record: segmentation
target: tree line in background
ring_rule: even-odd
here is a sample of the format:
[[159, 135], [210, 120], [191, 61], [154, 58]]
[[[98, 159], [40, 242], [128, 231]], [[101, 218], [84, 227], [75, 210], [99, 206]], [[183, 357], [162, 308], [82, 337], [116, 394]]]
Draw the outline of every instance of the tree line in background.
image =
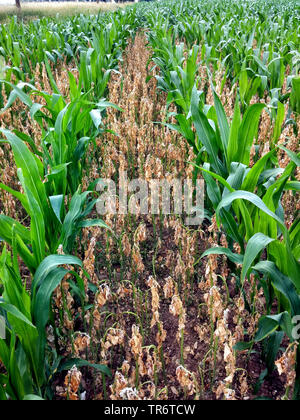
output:
[[[122, 2], [127, 1], [125, 0], [91, 0], [95, 2], [100, 3], [100, 1], [109, 2], [113, 1], [118, 2]], [[19, 9], [21, 8], [21, 0], [15, 0], [16, 7]], [[150, 0], [143, 0], [146, 1], [152, 1]], [[64, 1], [68, 1], [70, 0], [66, 0]], [[126, 0], [128, 1], [130, 1], [130, 0]], [[140, 0], [137, 0], [138, 2]], [[134, 0], [131, 1], [136, 1]]]

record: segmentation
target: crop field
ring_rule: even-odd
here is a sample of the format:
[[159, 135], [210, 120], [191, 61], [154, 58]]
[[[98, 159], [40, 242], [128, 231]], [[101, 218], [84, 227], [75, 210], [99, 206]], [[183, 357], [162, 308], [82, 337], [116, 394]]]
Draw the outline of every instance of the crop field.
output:
[[51, 16], [7, 16], [0, 25], [0, 400], [287, 400], [300, 399], [300, 67], [300, 4], [292, 0], [164, 0], [134, 4], [114, 10], [98, 11]]
[[128, 2], [116, 3], [108, 2], [108, 3], [100, 1], [99, 3], [95, 2], [62, 1], [58, 2], [23, 2], [22, 5], [21, 10], [18, 11], [15, 6], [13, 1], [0, 0], [0, 21], [6, 19], [11, 16], [18, 15], [24, 18], [33, 18], [50, 16], [54, 17], [58, 14], [61, 16], [70, 16], [78, 14], [96, 14], [102, 11], [113, 11], [121, 7], [125, 7], [133, 3]]

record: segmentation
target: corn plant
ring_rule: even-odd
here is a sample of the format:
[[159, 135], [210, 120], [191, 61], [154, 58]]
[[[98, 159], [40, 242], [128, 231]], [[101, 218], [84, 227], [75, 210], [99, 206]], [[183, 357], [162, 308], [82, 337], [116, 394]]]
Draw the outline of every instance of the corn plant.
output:
[[[88, 101], [88, 94], [82, 94], [80, 85], [76, 84], [74, 76], [70, 74], [70, 82], [71, 102], [67, 103], [61, 95], [52, 77], [52, 84], [56, 93], [52, 95], [35, 89], [32, 85], [22, 84], [15, 86], [8, 82], [12, 90], [4, 110], [9, 108], [18, 97], [29, 108], [30, 116], [38, 122], [42, 130], [42, 153], [38, 150], [33, 140], [22, 133], [16, 132], [22, 139], [30, 144], [34, 153], [43, 158], [44, 171], [50, 182], [46, 185], [49, 196], [69, 193], [74, 194], [81, 183], [82, 173], [85, 163], [85, 159], [89, 144], [104, 132], [102, 118], [107, 108], [111, 106], [120, 109], [116, 106], [103, 100], [96, 103]], [[32, 94], [42, 97], [46, 102], [45, 107], [32, 101], [29, 94], [24, 93], [24, 88], [29, 88]]]
[[[23, 194], [0, 183], [0, 187], [15, 196], [21, 203], [30, 219], [30, 229], [15, 220], [4, 215], [0, 215], [1, 222], [0, 227], [0, 237], [11, 245], [13, 241], [13, 232], [16, 233], [16, 241], [17, 251], [31, 272], [35, 271], [46, 255], [55, 253], [61, 244], [66, 251], [72, 251], [76, 235], [80, 230], [82, 226], [88, 226], [89, 222], [85, 221], [86, 217], [90, 214], [96, 203], [95, 199], [88, 200], [90, 191], [81, 193], [79, 189], [75, 192], [71, 200], [68, 212], [64, 206], [65, 193], [59, 193], [55, 195], [48, 195], [48, 191], [53, 191], [51, 177], [45, 177], [42, 163], [28, 148], [18, 136], [6, 130], [0, 130], [5, 134], [14, 154], [19, 179], [24, 191]], [[90, 221], [91, 225], [96, 224], [106, 226], [101, 220]]]
[[99, 54], [97, 70], [103, 73], [103, 69], [98, 66], [104, 63], [104, 72], [117, 64], [120, 57], [120, 52], [126, 44], [127, 38], [135, 33], [138, 25], [134, 7], [125, 11], [119, 11], [109, 14], [100, 14], [96, 16], [88, 16], [82, 15], [59, 19], [45, 17], [31, 21], [25, 25], [21, 24], [17, 17], [12, 18], [9, 23], [0, 25], [0, 53], [5, 59], [9, 67], [9, 74], [13, 74], [18, 81], [25, 81], [27, 76], [33, 82], [34, 70], [37, 64], [45, 61], [45, 56], [54, 66], [65, 59], [69, 62], [74, 59], [77, 63], [82, 51], [88, 52], [90, 42]]
[[[149, 13], [147, 17], [150, 30], [149, 37], [151, 44], [155, 46], [158, 39], [157, 44], [162, 51], [167, 44], [163, 42], [162, 31], [166, 34], [171, 27], [174, 34], [174, 38], [185, 42], [190, 49], [193, 44], [201, 45], [201, 58], [212, 67], [214, 72], [218, 70], [218, 62], [227, 68], [227, 76], [234, 82], [247, 79], [251, 81], [245, 87], [249, 95], [251, 90], [254, 95], [257, 91], [261, 95], [264, 89], [271, 90], [275, 88], [281, 88], [283, 83], [283, 74], [288, 64], [295, 70], [294, 59], [297, 53], [297, 14], [290, 5], [279, 2], [256, 2], [251, 5], [247, 2], [242, 5], [238, 2], [216, 2], [213, 7], [210, 1], [204, 2], [189, 2], [185, 5], [181, 3], [177, 5], [167, 2]], [[252, 12], [249, 16], [249, 6]], [[157, 50], [156, 55], [162, 55]]]
[[[82, 266], [81, 261], [76, 257], [65, 255], [50, 255], [39, 266], [32, 280], [31, 293], [27, 292], [21, 277], [17, 258], [16, 233], [13, 243], [13, 254], [9, 253], [5, 246], [0, 259], [0, 283], [3, 287], [3, 292], [0, 301], [0, 309], [6, 320], [6, 339], [0, 339], [0, 357], [7, 373], [0, 375], [0, 395], [2, 400], [10, 399], [15, 400], [41, 399], [51, 395], [50, 388], [50, 380], [57, 369], [66, 369], [66, 364], [47, 343], [46, 332], [46, 326], [53, 318], [51, 308], [51, 298], [54, 290], [58, 287], [65, 276], [74, 273], [62, 266]], [[109, 369], [102, 365], [93, 365], [94, 368], [106, 375], [110, 375]], [[70, 363], [88, 366], [88, 362], [75, 359]]]
[[[257, 194], [244, 190], [234, 191], [229, 183], [216, 176], [218, 180], [227, 186], [227, 192], [216, 208], [217, 219], [221, 222], [223, 215], [222, 211], [234, 211], [236, 217], [235, 221], [240, 220], [244, 226], [243, 230], [246, 234], [247, 246], [242, 248], [242, 254], [235, 254], [228, 248], [213, 248], [205, 252], [202, 257], [212, 254], [225, 254], [232, 262], [237, 263], [241, 266], [240, 275], [240, 284], [243, 290], [246, 277], [252, 274], [256, 275], [265, 293], [268, 313], [260, 319], [258, 331], [253, 342], [264, 341], [267, 360], [268, 372], [272, 372], [276, 358], [284, 333], [293, 341], [292, 328], [293, 330], [292, 318], [300, 314], [300, 251], [299, 245], [300, 237], [300, 221], [298, 217], [288, 231], [285, 225], [283, 216], [280, 216], [280, 200], [282, 191], [292, 189], [299, 192], [299, 182], [290, 180], [292, 173], [299, 164], [299, 156], [284, 148], [291, 158], [291, 162], [279, 178], [271, 182], [261, 199]], [[278, 315], [270, 314], [275, 296], [278, 304]], [[251, 348], [253, 343], [238, 344], [237, 349]], [[247, 202], [247, 213], [239, 205], [242, 200]], [[267, 250], [267, 260], [261, 260], [262, 254], [265, 249]], [[248, 178], [246, 185], [250, 185], [252, 180]]]
[[[206, 214], [211, 217], [215, 212], [218, 228], [226, 235], [227, 248], [217, 247], [205, 251], [201, 258], [214, 254], [228, 256], [237, 287], [244, 296], [246, 308], [252, 313], [254, 321], [257, 310], [256, 288], [264, 290], [265, 310], [258, 323], [258, 330], [249, 342], [237, 343], [235, 350], [249, 350], [250, 357], [254, 344], [261, 343], [267, 368], [258, 379], [260, 384], [272, 372], [285, 335], [293, 343], [292, 322], [295, 315], [300, 315], [300, 221], [298, 215], [288, 228], [281, 199], [287, 191], [298, 195], [300, 188], [296, 172], [300, 162], [300, 154], [278, 145], [284, 128], [291, 124], [296, 135], [299, 117], [299, 10], [291, 0], [163, 0], [149, 5], [144, 2], [117, 12], [86, 16], [39, 18], [26, 22], [14, 17], [0, 24], [0, 105], [3, 111], [12, 110], [12, 118], [1, 117], [2, 143], [7, 143], [12, 151], [21, 191], [15, 190], [1, 182], [0, 188], [13, 196], [22, 206], [22, 221], [0, 214], [0, 315], [5, 321], [5, 338], [0, 339], [0, 400], [36, 400], [53, 398], [52, 387], [54, 375], [73, 366], [95, 368], [103, 375], [103, 394], [107, 397], [105, 375], [111, 375], [107, 366], [90, 364], [87, 359], [67, 359], [60, 354], [59, 339], [62, 339], [63, 325], [58, 323], [57, 309], [53, 310], [53, 293], [67, 279], [75, 309], [80, 301], [80, 321], [94, 333], [96, 317], [100, 313], [101, 299], [106, 302], [107, 296], [101, 295], [102, 285], [89, 283], [84, 263], [75, 256], [80, 251], [78, 238], [82, 228], [98, 226], [109, 229], [103, 221], [89, 218], [98, 200], [94, 191], [95, 180], [83, 193], [81, 189], [83, 174], [88, 173], [89, 153], [101, 138], [106, 142], [104, 122], [107, 108], [114, 106], [120, 113], [122, 110], [106, 101], [111, 74], [117, 71], [129, 39], [133, 39], [136, 33], [144, 31], [152, 56], [147, 65], [154, 63], [158, 90], [166, 93], [167, 111], [172, 107], [163, 124], [180, 133], [194, 150], [194, 181], [200, 172], [206, 182]], [[101, 312], [106, 317], [89, 350], [93, 359], [98, 360], [109, 331], [118, 325], [120, 315], [134, 317], [141, 324], [142, 340], [148, 340], [143, 331], [148, 331], [148, 292], [144, 293], [134, 281], [129, 283], [133, 292], [134, 312]], [[41, 130], [41, 138], [37, 139], [9, 127], [10, 131], [4, 127], [13, 121], [16, 100], [20, 101]], [[268, 112], [273, 127], [267, 139], [271, 150], [260, 158], [252, 153], [263, 109]], [[211, 347], [199, 369], [204, 392], [205, 362], [209, 357], [217, 368], [217, 339], [214, 336], [215, 325], [211, 315]], [[111, 283], [120, 279], [109, 251], [112, 247], [108, 239], [102, 257]], [[77, 78], [72, 70], [68, 73], [66, 96], [63, 96], [56, 83], [55, 71], [66, 66], [79, 72]], [[232, 118], [227, 115], [220, 99], [226, 90], [237, 96]], [[182, 366], [185, 362], [183, 325], [189, 313], [178, 312]], [[141, 343], [142, 350], [161, 352], [162, 377], [166, 378], [164, 345], [147, 346]], [[122, 283], [129, 239], [120, 241]], [[298, 347], [295, 397], [300, 398], [300, 347]], [[46, 76], [51, 87], [51, 93], [37, 90], [34, 84]], [[280, 146], [291, 160], [284, 169], [276, 156]], [[154, 363], [155, 397], [165, 392], [159, 391], [158, 363]], [[131, 262], [142, 257], [134, 236]], [[153, 322], [158, 318], [159, 311], [154, 312], [157, 286], [152, 287]], [[134, 353], [136, 363], [136, 387], [142, 386], [139, 380], [138, 354]], [[154, 278], [158, 274], [155, 265], [158, 247], [152, 261]], [[86, 254], [94, 254], [95, 237]], [[132, 344], [139, 342], [139, 333], [133, 333]], [[192, 287], [187, 288], [186, 298], [198, 298], [191, 295]], [[120, 84], [121, 95], [126, 95], [122, 78]], [[159, 322], [157, 340], [163, 337]], [[119, 292], [113, 294], [114, 303], [119, 301]], [[49, 340], [49, 331], [53, 331], [54, 341]], [[58, 309], [61, 322], [64, 309]], [[169, 117], [175, 118], [175, 124], [170, 124]], [[254, 289], [249, 295], [249, 282]], [[178, 286], [170, 294], [178, 294]], [[98, 306], [90, 299], [94, 295]], [[105, 332], [102, 346], [101, 333]], [[142, 302], [142, 310], [138, 310], [139, 303]], [[183, 249], [178, 254], [183, 259]], [[132, 269], [137, 281], [137, 271]]]
[[[170, 72], [165, 71], [164, 77], [162, 76], [156, 76], [158, 83], [158, 88], [168, 93], [168, 103], [175, 103], [179, 109], [185, 114], [188, 115], [190, 109], [192, 96], [195, 84], [197, 89], [197, 73], [199, 65], [197, 63], [199, 47], [195, 46], [188, 52], [188, 56], [185, 60], [184, 53], [184, 44], [182, 43], [175, 46], [175, 51], [167, 49], [168, 59], [171, 61], [172, 65], [176, 64]], [[161, 67], [162, 59], [158, 59], [154, 58], [154, 62]], [[169, 62], [165, 63], [165, 68], [168, 68]], [[172, 52], [174, 53], [175, 57], [171, 56]]]
[[292, 78], [292, 87], [291, 96], [290, 100], [291, 108], [296, 114], [300, 114], [300, 76]]
[[[220, 177], [226, 182], [233, 185], [234, 188], [241, 187], [243, 183], [243, 178], [246, 174], [248, 170], [252, 173], [248, 176], [246, 183], [246, 187], [254, 190], [259, 177], [259, 171], [263, 169], [271, 156], [269, 153], [266, 157], [250, 171], [249, 167], [251, 150], [254, 138], [257, 134], [259, 118], [265, 106], [264, 104], [255, 104], [250, 106], [241, 118], [241, 115], [238, 98], [236, 102], [235, 110], [231, 125], [229, 125], [224, 109], [218, 96], [213, 89], [215, 107], [209, 107], [205, 106], [201, 96], [194, 86], [190, 109], [190, 122], [188, 123], [183, 115], [177, 117], [178, 125], [176, 126], [167, 125], [178, 131], [185, 136], [197, 155], [196, 164], [196, 176], [199, 168], [199, 164], [203, 163], [203, 175], [207, 185], [207, 192], [211, 203], [215, 207], [220, 200], [223, 192], [227, 190], [223, 181], [218, 188], [208, 171], [212, 171], [215, 175]], [[225, 217], [227, 218], [226, 227], [236, 240], [241, 243], [241, 236], [237, 234], [236, 227], [230, 215]], [[193, 123], [196, 133], [192, 130], [191, 123]], [[246, 212], [246, 208], [242, 209]]]

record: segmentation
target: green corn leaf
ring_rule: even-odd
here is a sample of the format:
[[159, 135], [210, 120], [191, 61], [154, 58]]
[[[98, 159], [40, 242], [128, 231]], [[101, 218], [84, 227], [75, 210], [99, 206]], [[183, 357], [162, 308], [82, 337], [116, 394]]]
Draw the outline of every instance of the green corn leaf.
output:
[[226, 115], [222, 104], [219, 98], [214, 89], [213, 90], [214, 102], [218, 120], [223, 148], [223, 152], [225, 153], [226, 152], [229, 140], [230, 130]]
[[102, 117], [101, 113], [99, 109], [95, 109], [91, 111], [90, 110], [90, 115], [94, 124], [96, 129], [97, 129], [101, 126], [102, 122]]
[[227, 182], [231, 187], [229, 191], [226, 187], [223, 192], [223, 198], [228, 192], [232, 192], [232, 190], [236, 190], [240, 189], [245, 175], [246, 174], [248, 169], [245, 165], [236, 162], [232, 162], [230, 167], [230, 171], [229, 175], [226, 180]]
[[45, 65], [47, 72], [51, 87], [52, 87], [54, 93], [59, 94], [60, 94], [60, 92], [52, 74], [51, 68], [47, 56], [46, 52], [45, 51], [44, 59]]
[[291, 109], [295, 112], [299, 114], [300, 112], [300, 76], [298, 76], [292, 78], [292, 90], [290, 98]]
[[241, 280], [242, 284], [243, 284], [248, 271], [252, 265], [254, 260], [255, 260], [259, 253], [271, 243], [274, 239], [270, 238], [267, 236], [261, 233], [257, 233], [253, 236], [252, 236], [248, 242], [243, 262], [243, 266], [241, 274]]
[[0, 307], [4, 309], [6, 312], [10, 314], [15, 318], [21, 321], [32, 328], [35, 329], [35, 326], [21, 313], [15, 306], [0, 300]]
[[208, 174], [219, 181], [221, 184], [231, 192], [233, 192], [235, 191], [227, 181], [221, 176], [209, 170], [204, 168], [205, 167], [200, 167], [192, 162], [190, 163], [198, 169]]
[[[206, 162], [203, 167], [203, 177], [205, 181], [206, 184], [207, 194], [214, 208], [216, 208], [220, 202], [221, 200], [221, 194], [220, 189], [217, 183], [214, 181], [213, 176], [214, 172], [209, 171], [210, 165]], [[195, 167], [200, 170], [199, 166], [194, 164]]]
[[[30, 146], [35, 155], [42, 157], [42, 154], [38, 149], [33, 139], [24, 133], [20, 132], [17, 130], [13, 130], [13, 132], [14, 134], [25, 142], [27, 142]], [[41, 105], [39, 104], [35, 104], [32, 106], [37, 105]]]
[[280, 102], [278, 100], [277, 105], [277, 112], [274, 129], [272, 139], [272, 144], [276, 144], [280, 136], [281, 132], [281, 130], [285, 115], [285, 110], [284, 105]]
[[46, 249], [45, 228], [45, 224], [42, 210], [39, 204], [35, 198], [29, 187], [27, 186], [21, 169], [18, 169], [18, 175], [24, 189], [26, 196], [28, 199], [28, 204], [30, 212], [31, 218], [31, 240], [33, 251], [34, 256], [36, 260], [36, 267], [41, 263], [45, 256]]
[[249, 166], [250, 162], [250, 155], [254, 137], [257, 135], [259, 119], [263, 109], [265, 108], [265, 104], [252, 104], [247, 110], [243, 117], [238, 136], [239, 142], [237, 156], [234, 157], [238, 158], [236, 160], [248, 166]]
[[279, 271], [274, 263], [269, 261], [262, 261], [252, 267], [254, 271], [255, 270], [269, 275], [271, 279], [273, 287], [283, 294], [288, 301], [289, 301], [292, 314], [292, 316], [300, 314], [300, 298], [293, 284], [289, 278], [285, 276]]
[[300, 182], [298, 181], [288, 181], [285, 186], [285, 190], [300, 191]]
[[299, 167], [300, 165], [300, 153], [297, 154], [294, 152], [281, 145], [280, 144], [279, 148], [285, 151], [292, 161]]
[[198, 108], [193, 105], [191, 109], [193, 121], [197, 132], [199, 141], [203, 144], [207, 151], [213, 170], [221, 175], [225, 172], [218, 157], [218, 147], [216, 137], [216, 135], [204, 113]]
[[17, 168], [21, 168], [23, 176], [26, 181], [26, 185], [30, 190], [33, 195], [35, 200], [37, 201], [45, 216], [50, 218], [48, 205], [45, 187], [40, 178], [39, 168], [38, 167], [35, 159], [32, 154], [21, 139], [20, 139], [14, 134], [9, 131], [4, 129], [0, 129], [0, 130], [7, 138], [12, 147], [14, 155]]
[[264, 169], [266, 164], [270, 158], [274, 155], [275, 150], [272, 150], [265, 155], [260, 159], [256, 163], [250, 170], [247, 174], [241, 187], [242, 190], [245, 190], [250, 192], [254, 192], [256, 187], [258, 183], [259, 178]]
[[26, 84], [20, 83], [16, 86], [9, 82], [2, 80], [4, 81], [1, 81], [13, 89], [8, 99], [6, 106], [2, 109], [1, 113], [5, 112], [15, 101], [18, 98], [25, 104], [30, 108], [32, 107], [33, 103], [29, 95], [25, 94], [23, 90], [22, 90], [25, 85]]
[[59, 371], [61, 371], [70, 370], [73, 366], [80, 367], [90, 367], [110, 377], [112, 376], [112, 374], [109, 368], [105, 365], [96, 364], [92, 364], [85, 360], [81, 359], [70, 359], [62, 365], [59, 369]]
[[56, 216], [60, 223], [62, 223], [61, 218], [61, 213], [63, 206], [64, 200], [64, 196], [62, 195], [58, 195], [54, 196], [48, 197], [51, 204], [53, 210]]
[[46, 276], [38, 289], [35, 297], [32, 303], [33, 314], [36, 322], [37, 327], [41, 335], [43, 334], [47, 323], [49, 319], [50, 305], [51, 297], [54, 290], [59, 286], [63, 279], [69, 271], [61, 267], [55, 268]]
[[256, 93], [262, 82], [261, 81], [261, 77], [257, 76], [259, 77], [254, 77], [251, 81], [248, 87], [245, 99], [246, 104], [248, 105], [251, 99]]
[[247, 71], [244, 65], [244, 69], [241, 72], [239, 76], [239, 91], [242, 102], [244, 102], [246, 94], [248, 87], [248, 80]]
[[[220, 176], [211, 171], [207, 169], [198, 167], [197, 165], [193, 164], [193, 165], [206, 174], [211, 175], [208, 177], [203, 176], [207, 183], [208, 181], [208, 186], [209, 190], [208, 193], [210, 197], [214, 194], [214, 196], [217, 192], [214, 193], [215, 189], [215, 185], [210, 181], [211, 177], [216, 178], [224, 187], [228, 189], [228, 191], [233, 192], [234, 190], [229, 183]], [[222, 220], [224, 225], [229, 231], [232, 236], [236, 240], [240, 243], [242, 242], [239, 233], [238, 235], [237, 227], [233, 220], [232, 216], [227, 212], [223, 211], [222, 214]], [[246, 230], [246, 238], [250, 238], [253, 232], [253, 228], [251, 218], [247, 208], [243, 202], [239, 200], [238, 205], [240, 210], [244, 217]], [[214, 206], [215, 207], [220, 203], [220, 199], [217, 203], [216, 200]], [[211, 197], [215, 200], [217, 198]]]
[[285, 241], [288, 269], [289, 270], [288, 274], [291, 279], [298, 290], [300, 290], [300, 270], [299, 265], [296, 261], [293, 255], [288, 231], [283, 221], [276, 214], [271, 211], [259, 197], [252, 193], [244, 191], [236, 191], [231, 193], [224, 198], [223, 199], [216, 210], [217, 219], [219, 224], [220, 216], [220, 211], [225, 207], [229, 206], [234, 200], [239, 199], [247, 200], [260, 209], [264, 213], [272, 219], [274, 219], [280, 228], [284, 236]]
[[238, 199], [242, 199], [246, 200], [250, 202], [260, 209], [265, 213], [274, 219], [278, 224], [282, 230], [286, 234], [287, 230], [282, 220], [268, 208], [262, 200], [256, 195], [247, 191], [244, 191], [240, 190], [238, 191], [232, 192], [232, 193], [223, 198], [218, 207], [216, 210], [217, 218], [219, 214], [221, 209], [230, 205], [234, 200]]
[[0, 340], [0, 359], [3, 364], [7, 370], [9, 366], [10, 353], [8, 345], [6, 344], [5, 340], [1, 339]]
[[292, 334], [291, 335], [292, 327], [291, 318], [287, 311], [277, 315], [270, 316], [272, 315], [262, 317], [259, 322], [259, 327], [257, 333], [255, 337], [255, 342], [259, 342], [263, 340], [269, 336], [280, 327], [284, 331], [285, 331], [289, 338], [293, 341]]
[[292, 248], [293, 248], [299, 244], [300, 244], [300, 219], [298, 216], [290, 228], [289, 233], [292, 246]]
[[242, 265], [243, 261], [243, 255], [233, 253], [230, 249], [222, 247], [216, 247], [205, 251], [201, 256], [200, 259], [210, 255], [225, 255], [234, 263]]
[[238, 150], [239, 152], [239, 131], [241, 123], [241, 114], [239, 104], [239, 99], [237, 98], [236, 100], [233, 118], [231, 125], [228, 144], [227, 153], [227, 166], [229, 171], [231, 163], [231, 162], [235, 161], [239, 161]]
[[32, 394], [28, 394], [22, 399], [25, 401], [44, 401], [44, 399], [39, 396]]
[[111, 228], [101, 219], [87, 219], [79, 223], [79, 227], [82, 228], [90, 227], [94, 226], [98, 226], [108, 230], [111, 232], [113, 232]]
[[16, 399], [23, 399], [26, 392], [25, 393], [24, 385], [18, 364], [16, 358], [16, 353], [15, 349], [16, 345], [16, 334], [12, 332], [10, 343], [10, 358], [9, 365], [8, 369], [10, 377], [10, 381], [13, 385], [13, 390], [16, 397]]
[[75, 234], [78, 228], [79, 227], [77, 223], [80, 222], [83, 215], [83, 210], [87, 197], [90, 193], [92, 192], [88, 191], [81, 194], [78, 190], [73, 196], [70, 204], [70, 208], [65, 218], [62, 226], [61, 239], [62, 244], [64, 249], [68, 249], [71, 245]]
[[32, 295], [34, 299], [37, 288], [45, 279], [51, 271], [61, 265], [76, 265], [81, 267], [82, 263], [80, 259], [76, 257], [68, 255], [50, 255], [43, 260], [36, 271], [32, 284]]
[[280, 349], [280, 346], [284, 337], [284, 332], [282, 331], [275, 331], [270, 335], [266, 341], [265, 345], [266, 345], [265, 355], [268, 369], [269, 372], [272, 372], [275, 368], [275, 362], [277, 358], [278, 353]]
[[15, 233], [19, 235], [26, 244], [30, 244], [31, 240], [31, 238], [30, 231], [22, 225], [17, 221], [7, 216], [1, 214], [0, 217], [0, 238], [2, 238], [11, 245], [12, 245], [12, 230], [14, 226]]

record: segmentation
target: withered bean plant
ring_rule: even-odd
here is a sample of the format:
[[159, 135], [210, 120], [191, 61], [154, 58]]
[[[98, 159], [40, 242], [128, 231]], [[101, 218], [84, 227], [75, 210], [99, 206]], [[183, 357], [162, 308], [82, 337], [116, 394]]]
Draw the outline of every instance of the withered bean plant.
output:
[[[0, 26], [0, 129], [1, 133], [0, 154], [0, 332], [6, 331], [0, 340], [0, 400], [45, 399], [137, 399], [300, 399], [300, 361], [299, 330], [294, 322], [300, 315], [299, 135], [300, 131], [299, 9], [292, 0], [221, 1], [203, 0], [167, 1], [140, 4], [100, 15], [34, 19], [25, 23], [15, 18]], [[135, 214], [108, 213], [101, 221], [94, 210], [99, 196], [95, 187], [99, 178], [122, 181], [125, 172], [129, 179], [141, 178], [147, 181], [179, 178], [205, 181], [205, 219], [200, 227], [186, 226], [184, 216], [173, 214], [142, 215], [137, 201]], [[117, 211], [122, 207], [117, 198]]]

